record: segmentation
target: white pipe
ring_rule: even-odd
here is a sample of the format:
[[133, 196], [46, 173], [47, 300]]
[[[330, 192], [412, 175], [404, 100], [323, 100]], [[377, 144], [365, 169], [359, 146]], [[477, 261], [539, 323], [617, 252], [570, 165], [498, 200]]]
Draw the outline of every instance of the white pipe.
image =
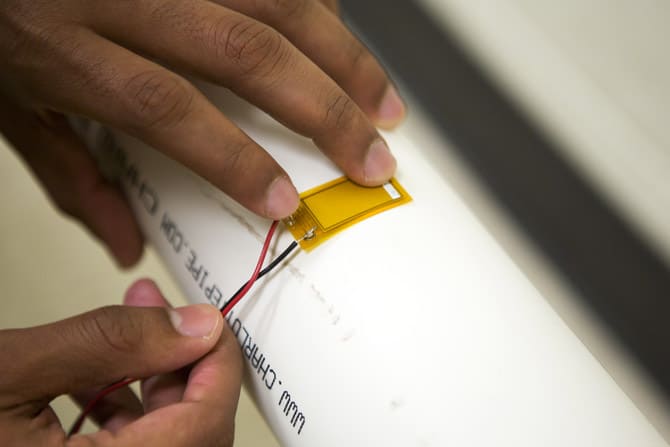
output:
[[[442, 177], [440, 167], [427, 163], [423, 150], [397, 133], [387, 137], [400, 165], [396, 177], [415, 200], [357, 224], [310, 252], [297, 252], [282, 268], [260, 280], [229, 318], [247, 357], [247, 387], [282, 445], [291, 447], [314, 446], [561, 446], [667, 446], [659, 434], [496, 243]], [[195, 302], [227, 298], [250, 276], [269, 222], [251, 214], [191, 172], [135, 140], [115, 132], [114, 145], [101, 125], [79, 125], [80, 131], [101, 156], [124, 157], [124, 183], [145, 233], [189, 298]], [[261, 112], [242, 103], [221, 89], [207, 86], [206, 94], [283, 165], [301, 192], [342, 175], [306, 139], [293, 135]], [[292, 240], [285, 230], [270, 255], [275, 256]]]

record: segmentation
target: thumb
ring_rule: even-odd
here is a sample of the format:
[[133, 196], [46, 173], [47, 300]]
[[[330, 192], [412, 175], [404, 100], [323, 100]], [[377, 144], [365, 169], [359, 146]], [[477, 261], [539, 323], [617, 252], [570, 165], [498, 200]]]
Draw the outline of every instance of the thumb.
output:
[[109, 306], [54, 323], [38, 327], [0, 332], [0, 343], [4, 346], [0, 352], [0, 364], [4, 365], [0, 386], [0, 394], [4, 399], [14, 395], [18, 402], [37, 401], [80, 390], [105, 385], [125, 377], [141, 378], [179, 369], [202, 357], [214, 347], [221, 335], [223, 324], [221, 313], [213, 305], [200, 304], [174, 309], [147, 307]]

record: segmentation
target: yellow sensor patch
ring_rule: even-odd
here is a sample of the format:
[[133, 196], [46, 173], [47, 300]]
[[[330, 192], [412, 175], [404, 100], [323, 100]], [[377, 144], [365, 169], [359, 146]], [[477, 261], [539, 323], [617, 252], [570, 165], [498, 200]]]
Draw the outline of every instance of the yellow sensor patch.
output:
[[299, 242], [301, 247], [308, 251], [312, 249], [339, 232], [358, 222], [378, 213], [408, 202], [412, 200], [410, 196], [394, 178], [382, 186], [374, 187], [366, 187], [357, 185], [346, 177], [342, 177], [302, 193], [300, 197], [300, 204], [295, 213], [283, 221], [295, 239]]

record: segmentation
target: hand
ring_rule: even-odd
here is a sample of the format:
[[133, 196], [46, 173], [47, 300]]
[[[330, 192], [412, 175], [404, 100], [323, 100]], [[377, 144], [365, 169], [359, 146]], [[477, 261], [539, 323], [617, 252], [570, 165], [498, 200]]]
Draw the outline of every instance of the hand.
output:
[[[143, 279], [130, 288], [125, 299], [126, 305], [143, 307], [116, 306], [104, 308], [48, 325], [26, 329], [0, 331], [0, 366], [0, 445], [5, 446], [168, 446], [232, 446], [234, 418], [241, 384], [242, 362], [239, 345], [217, 309], [209, 305], [196, 305], [172, 310], [152, 282]], [[99, 402], [92, 414], [102, 429], [90, 435], [78, 435], [68, 438], [48, 403], [59, 394], [71, 393], [85, 403], [102, 388], [124, 377], [151, 377], [142, 382], [142, 402], [127, 388], [117, 390]]]
[[[283, 169], [257, 144], [232, 123], [178, 72], [192, 74], [227, 87], [269, 113], [284, 125], [312, 139], [351, 179], [365, 185], [377, 185], [391, 177], [396, 163], [374, 125], [393, 128], [404, 116], [404, 106], [378, 62], [338, 19], [336, 0], [143, 0], [139, 1], [5, 0], [0, 3], [0, 94], [0, 129], [23, 156], [60, 207], [82, 220], [109, 248], [122, 265], [132, 265], [141, 255], [142, 238], [128, 206], [116, 190], [102, 180], [86, 152], [57, 113], [87, 116], [127, 132], [183, 163], [251, 210], [272, 219], [287, 217], [297, 207], [298, 195]], [[159, 60], [175, 72], [152, 61]]]

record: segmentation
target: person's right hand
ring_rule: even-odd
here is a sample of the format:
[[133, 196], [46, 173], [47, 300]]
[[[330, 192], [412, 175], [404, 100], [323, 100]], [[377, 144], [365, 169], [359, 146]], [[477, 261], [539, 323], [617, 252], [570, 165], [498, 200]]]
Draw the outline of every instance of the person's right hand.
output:
[[54, 113], [86, 116], [120, 129], [158, 149], [195, 171], [252, 211], [272, 219], [284, 218], [297, 208], [298, 194], [283, 169], [257, 144], [232, 123], [178, 72], [192, 74], [226, 87], [261, 108], [288, 127], [312, 139], [350, 178], [363, 185], [379, 185], [393, 174], [397, 164], [374, 126], [392, 127], [403, 118], [405, 108], [379, 63], [345, 27], [336, 13], [336, 0], [141, 0], [137, 1], [5, 0], [0, 3], [0, 129], [24, 157], [59, 206], [79, 218], [108, 245], [122, 265], [132, 264], [141, 254], [141, 237], [127, 205], [101, 178], [82, 146]]
[[[241, 385], [243, 362], [237, 339], [215, 306], [201, 304], [172, 309], [152, 281], [144, 280], [135, 283], [126, 293], [125, 306], [110, 306], [46, 325], [29, 328], [0, 330], [0, 444], [4, 447], [38, 446], [42, 447], [221, 446], [232, 446], [234, 436], [234, 421]], [[106, 396], [95, 405], [90, 416], [101, 426], [97, 432], [68, 437], [49, 404], [58, 395], [69, 393], [84, 405], [103, 388], [126, 377], [142, 378], [141, 400], [128, 388], [121, 388]]]

